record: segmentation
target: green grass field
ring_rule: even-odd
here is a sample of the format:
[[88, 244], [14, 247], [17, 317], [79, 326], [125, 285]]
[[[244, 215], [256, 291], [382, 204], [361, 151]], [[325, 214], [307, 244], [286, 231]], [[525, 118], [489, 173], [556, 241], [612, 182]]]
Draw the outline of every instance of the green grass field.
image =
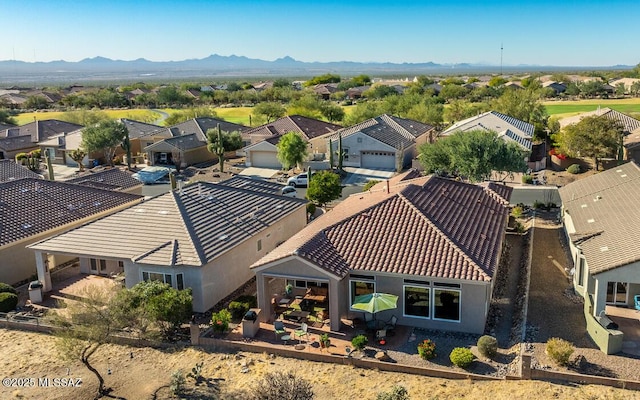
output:
[[571, 116], [584, 112], [595, 111], [599, 106], [603, 108], [607, 107], [626, 114], [640, 114], [640, 98], [635, 98], [631, 99], [617, 99], [605, 100], [601, 99], [595, 100], [565, 101], [549, 101], [543, 103], [549, 115], [558, 115], [562, 117]]
[[[151, 110], [143, 109], [127, 109], [123, 110], [101, 110], [111, 118], [115, 119], [118, 118], [127, 118], [142, 121], [152, 121], [161, 117], [161, 115]], [[43, 111], [39, 112], [33, 112], [18, 114], [15, 118], [18, 125], [21, 125], [33, 122], [34, 117], [40, 120], [59, 119], [64, 112], [56, 111]]]

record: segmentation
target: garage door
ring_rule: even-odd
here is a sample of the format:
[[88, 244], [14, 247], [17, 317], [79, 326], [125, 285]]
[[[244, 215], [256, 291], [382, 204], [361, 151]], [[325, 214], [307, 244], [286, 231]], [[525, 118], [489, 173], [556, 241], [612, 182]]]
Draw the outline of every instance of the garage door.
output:
[[262, 151], [253, 151], [250, 153], [251, 159], [251, 164], [253, 167], [270, 168], [280, 169], [282, 167], [281, 163], [277, 160], [276, 153], [272, 152]]
[[362, 168], [375, 168], [384, 169], [395, 170], [396, 162], [395, 157], [395, 153], [389, 152], [362, 152], [361, 165]]

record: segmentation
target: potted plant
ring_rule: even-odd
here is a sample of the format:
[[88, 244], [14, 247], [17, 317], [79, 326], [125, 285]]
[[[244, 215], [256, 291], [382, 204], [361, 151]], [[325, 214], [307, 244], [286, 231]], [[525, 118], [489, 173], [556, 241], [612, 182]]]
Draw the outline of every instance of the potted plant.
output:
[[288, 283], [285, 287], [285, 292], [286, 296], [290, 297], [292, 294], [293, 289], [293, 285], [290, 283]]
[[330, 341], [329, 337], [327, 333], [325, 333], [320, 336], [320, 344], [321, 348], [329, 348], [330, 346]]

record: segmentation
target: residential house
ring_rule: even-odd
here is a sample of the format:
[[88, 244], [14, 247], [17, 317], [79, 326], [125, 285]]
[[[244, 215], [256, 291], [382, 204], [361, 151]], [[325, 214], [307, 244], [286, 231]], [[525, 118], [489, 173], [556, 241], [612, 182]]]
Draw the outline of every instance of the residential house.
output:
[[564, 93], [566, 91], [567, 87], [564, 83], [553, 81], [546, 81], [541, 83], [543, 88], [548, 88], [552, 89], [555, 93], [557, 95]]
[[282, 168], [282, 165], [277, 158], [277, 145], [281, 136], [289, 132], [294, 132], [299, 134], [304, 140], [308, 142], [308, 151], [311, 157], [315, 158], [324, 159], [327, 148], [327, 142], [326, 138], [334, 132], [342, 128], [340, 125], [335, 124], [299, 115], [291, 115], [243, 132], [243, 135], [252, 143], [244, 148], [247, 166], [267, 168]]
[[110, 190], [142, 195], [142, 183], [138, 180], [132, 177], [132, 172], [118, 168], [109, 168], [99, 167], [88, 170], [76, 177], [64, 181], [64, 182], [102, 189]]
[[621, 79], [616, 79], [611, 81], [610, 84], [614, 87], [615, 87], [619, 84], [623, 84], [625, 88], [625, 94], [631, 94], [633, 91], [632, 87], [633, 87], [635, 83], [636, 86], [640, 85], [640, 79], [636, 78], [619, 78]]
[[[517, 144], [526, 155], [529, 168], [536, 171], [546, 168], [546, 155], [543, 151], [543, 157], [539, 159], [535, 159], [531, 158], [533, 145], [532, 141], [534, 134], [534, 126], [529, 123], [507, 115], [494, 111], [490, 111], [457, 122], [440, 134], [444, 137], [451, 135], [457, 132], [463, 132], [475, 130], [490, 131], [497, 133], [497, 136], [508, 142], [513, 142]], [[537, 150], [534, 154], [541, 154]]]
[[634, 160], [640, 163], [640, 120], [634, 118], [610, 108], [602, 108], [598, 107], [595, 111], [585, 112], [571, 117], [563, 118], [558, 121], [562, 128], [577, 123], [582, 119], [586, 117], [597, 116], [602, 116], [611, 120], [617, 121], [622, 126], [624, 153], [624, 160]]
[[364, 86], [359, 86], [350, 88], [346, 90], [346, 96], [348, 99], [355, 100], [362, 98], [364, 93], [372, 87], [369, 85]]
[[[640, 234], [640, 208], [636, 205], [640, 194], [640, 168], [634, 161], [573, 182], [561, 187], [559, 191], [562, 201], [562, 218], [565, 230], [569, 240], [569, 246], [574, 266], [572, 270], [572, 280], [575, 291], [585, 298], [585, 315], [589, 318], [600, 316], [605, 310], [606, 305], [633, 307], [633, 296], [640, 294], [640, 249], [637, 238]], [[602, 349], [601, 342], [595, 339]]]
[[[294, 286], [294, 295], [303, 294], [309, 288], [326, 288], [330, 330], [340, 330], [342, 318], [363, 317], [362, 312], [351, 308], [356, 296], [376, 292], [399, 295], [398, 309], [377, 313], [377, 318], [387, 320], [393, 315], [398, 316], [398, 324], [423, 328], [479, 333], [484, 331], [496, 270], [500, 260], [509, 212], [508, 202], [512, 188], [492, 183], [481, 186], [430, 176], [407, 180], [401, 176], [390, 182], [383, 182], [370, 191], [351, 196], [254, 264], [252, 268], [256, 275], [259, 308], [268, 310], [273, 293], [273, 280], [281, 280], [283, 289], [288, 282]], [[406, 174], [415, 177], [414, 170]]]
[[47, 140], [52, 137], [67, 132], [72, 132], [83, 127], [80, 125], [58, 120], [51, 119], [49, 120], [39, 120], [19, 126], [14, 127], [10, 127], [0, 132], [0, 159], [6, 158], [13, 159], [18, 153], [31, 151], [39, 148], [38, 142]]
[[[0, 219], [2, 223], [0, 234], [0, 282], [12, 284], [29, 279], [36, 273], [36, 262], [31, 251], [25, 247], [52, 235], [60, 233], [121, 209], [142, 200], [142, 196], [62, 182], [56, 182], [35, 178], [23, 178], [0, 183]], [[70, 260], [70, 256], [40, 260], [40, 266], [50, 269]], [[98, 247], [99, 241], [93, 244]]]
[[[343, 154], [343, 166], [363, 168], [394, 170], [400, 170], [411, 165], [411, 161], [417, 156], [417, 148], [422, 144], [431, 140], [436, 131], [433, 126], [412, 120], [383, 114], [350, 127], [339, 130], [328, 137], [331, 141], [332, 152], [337, 153], [339, 138], [341, 138]], [[338, 165], [337, 155], [334, 159], [334, 165]]]
[[181, 165], [185, 166], [214, 160], [215, 155], [207, 150], [207, 130], [216, 129], [219, 124], [222, 131], [229, 132], [237, 131], [241, 133], [250, 128], [245, 126], [210, 117], [198, 117], [169, 127], [159, 129], [140, 137], [141, 145], [149, 142], [149, 138], [156, 137], [161, 139], [143, 148], [151, 165], [166, 164], [174, 164], [176, 156], [180, 158]]
[[26, 178], [43, 179], [42, 176], [17, 163], [13, 160], [0, 160], [0, 183], [2, 183], [16, 180]]
[[325, 84], [318, 84], [313, 87], [313, 91], [320, 97], [325, 100], [329, 100], [331, 95], [334, 93], [338, 92], [338, 84], [334, 83], [329, 83]]
[[150, 199], [117, 213], [29, 246], [36, 254], [39, 278], [45, 281], [49, 279], [43, 265], [45, 259], [61, 255], [80, 258], [80, 272], [90, 274], [107, 274], [124, 272], [126, 286], [131, 287], [140, 281], [159, 280], [170, 284], [177, 289], [192, 288], [194, 312], [205, 312], [254, 276], [248, 267], [304, 227], [306, 223], [306, 201], [219, 183], [198, 182], [180, 189]]

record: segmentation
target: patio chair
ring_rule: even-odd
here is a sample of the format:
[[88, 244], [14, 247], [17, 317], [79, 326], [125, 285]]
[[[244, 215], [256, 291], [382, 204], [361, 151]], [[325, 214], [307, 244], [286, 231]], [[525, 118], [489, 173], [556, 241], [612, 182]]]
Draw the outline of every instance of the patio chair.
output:
[[276, 338], [278, 339], [282, 336], [286, 334], [287, 332], [282, 321], [274, 321], [274, 330]]
[[298, 339], [299, 341], [300, 344], [301, 342], [301, 337], [304, 336], [306, 337], [306, 341], [308, 341], [308, 326], [306, 323], [302, 323], [300, 329], [296, 329], [294, 332], [294, 337]]
[[640, 311], [640, 295], [635, 295], [634, 298], [634, 308], [639, 311]]
[[376, 341], [379, 342], [382, 340], [386, 339], [387, 335], [387, 331], [385, 329], [381, 329], [376, 331], [375, 336]]
[[395, 329], [398, 318], [394, 315], [393, 314], [390, 320], [386, 322], [384, 329], [388, 331], [390, 335]]

